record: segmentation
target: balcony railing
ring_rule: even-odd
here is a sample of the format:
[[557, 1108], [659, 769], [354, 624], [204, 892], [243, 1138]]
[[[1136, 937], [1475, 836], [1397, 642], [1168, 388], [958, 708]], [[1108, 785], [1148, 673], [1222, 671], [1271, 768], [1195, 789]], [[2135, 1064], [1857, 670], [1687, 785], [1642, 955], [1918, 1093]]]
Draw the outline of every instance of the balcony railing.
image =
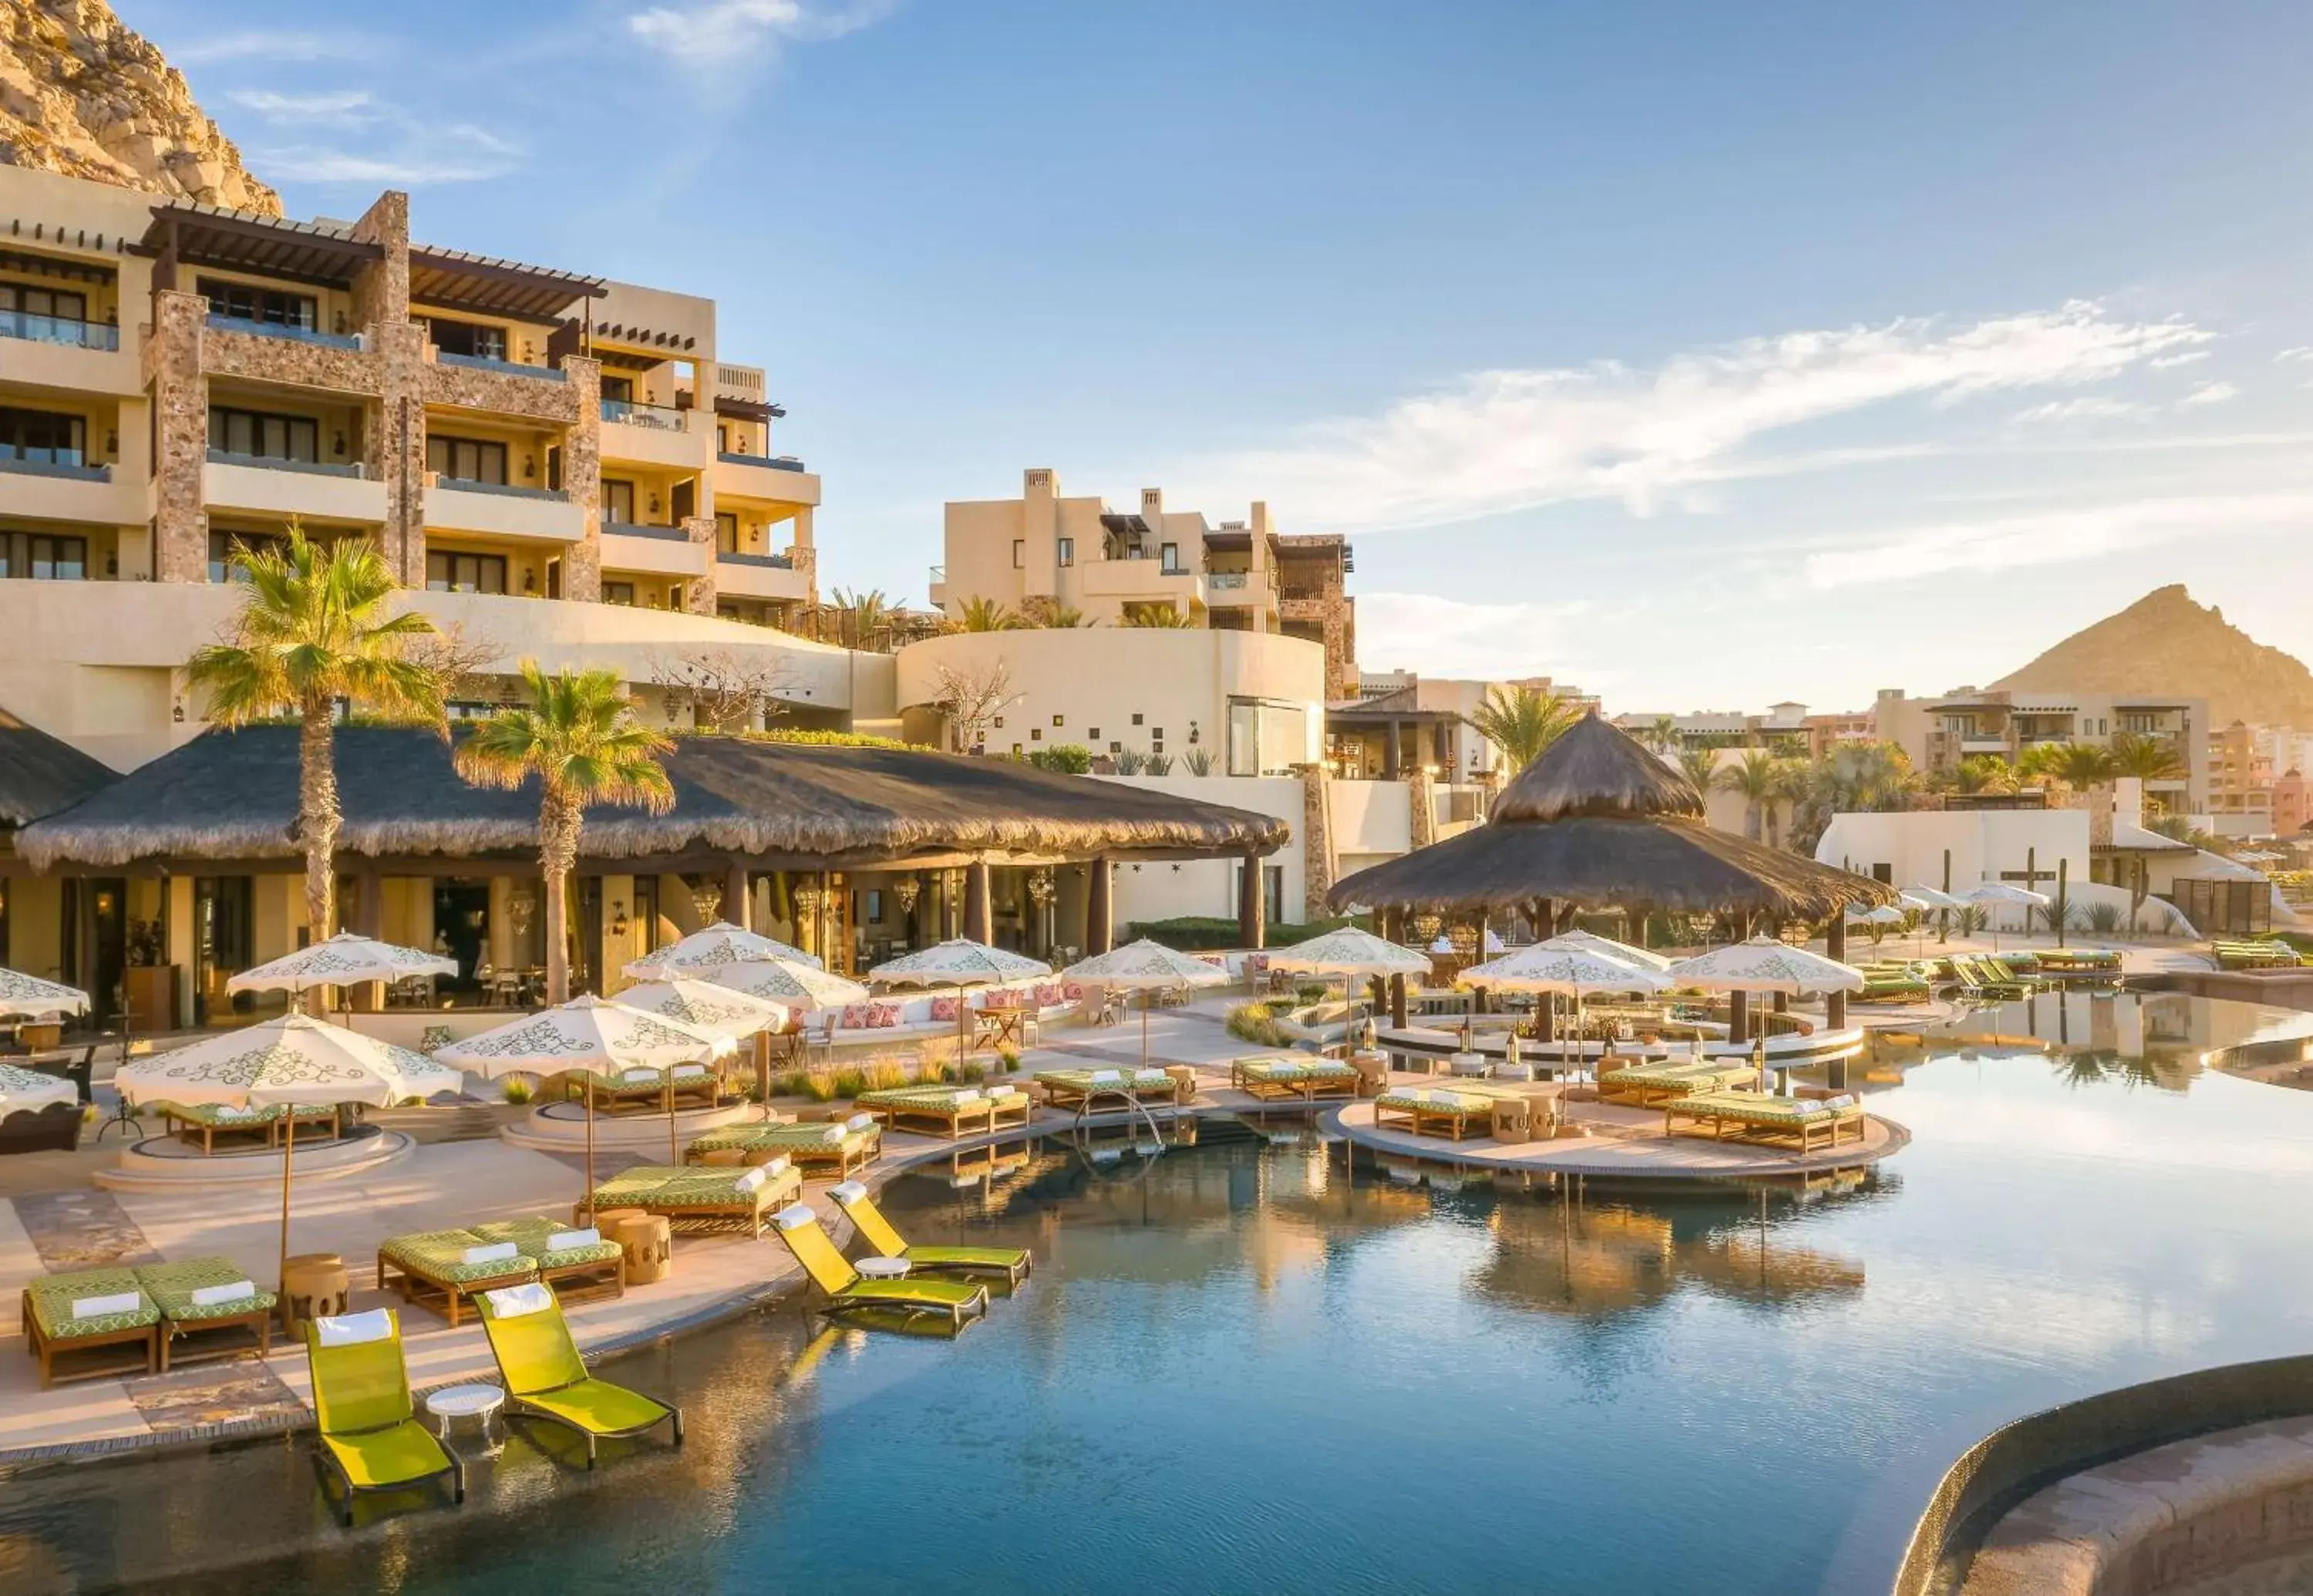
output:
[[49, 450], [35, 455], [25, 455], [0, 451], [0, 472], [83, 481], [108, 482], [111, 480], [110, 465], [87, 463], [78, 451]]
[[514, 376], [556, 382], [567, 382], [567, 375], [558, 368], [522, 364], [488, 357], [465, 355], [437, 349], [434, 355], [437, 363]]
[[936, 585], [945, 585], [947, 578], [944, 563], [929, 567], [929, 581]]
[[298, 341], [337, 349], [357, 351], [364, 348], [360, 336], [331, 333], [314, 329], [234, 317], [213, 313], [207, 318], [208, 326], [220, 331]]
[[793, 456], [770, 456], [726, 452], [718, 452], [718, 461], [737, 465], [754, 466], [800, 472], [808, 469], [799, 458]]
[[0, 337], [110, 351], [119, 348], [118, 326], [12, 310], [0, 312]]
[[206, 454], [208, 463], [281, 471], [344, 479], [361, 480], [366, 475], [366, 468], [359, 463], [338, 463], [303, 461], [282, 457], [238, 453], [213, 448]]
[[686, 429], [686, 413], [677, 408], [604, 398], [601, 402], [602, 418], [604, 421], [679, 432]]
[[717, 562], [743, 566], [789, 570], [793, 569], [792, 555], [786, 553], [751, 553], [724, 551], [717, 551]]
[[1253, 586], [1253, 572], [1213, 572], [1207, 575], [1207, 586], [1215, 591], [1245, 590]]
[[554, 502], [569, 502], [567, 490], [528, 487], [440, 475], [435, 478], [435, 485], [441, 489]]
[[642, 537], [664, 541], [689, 542], [689, 532], [683, 527], [620, 522], [606, 520], [601, 528], [605, 534]]

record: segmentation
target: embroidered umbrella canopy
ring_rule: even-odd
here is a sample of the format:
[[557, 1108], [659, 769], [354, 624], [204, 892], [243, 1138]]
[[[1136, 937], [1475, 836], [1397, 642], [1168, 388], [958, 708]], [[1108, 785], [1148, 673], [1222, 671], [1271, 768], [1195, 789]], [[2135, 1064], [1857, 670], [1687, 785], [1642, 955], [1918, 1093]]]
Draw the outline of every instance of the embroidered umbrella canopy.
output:
[[1549, 948], [1587, 949], [1620, 962], [1655, 971], [1667, 970], [1676, 961], [1670, 957], [1576, 927], [1552, 937], [1537, 945]]
[[79, 989], [0, 967], [0, 1016], [34, 1016], [86, 1012], [90, 1002], [89, 995]]
[[[1744, 942], [1724, 946], [1674, 965], [1667, 974], [1678, 984], [1733, 992], [1765, 992], [1796, 994], [1860, 990], [1864, 984], [1863, 974], [1852, 966], [1767, 937], [1757, 937]], [[1759, 1066], [1763, 1078], [1768, 1070], [1761, 1032]]]
[[75, 1104], [77, 1100], [77, 1089], [71, 1080], [14, 1066], [0, 1064], [0, 1115], [20, 1111], [35, 1111], [57, 1104]]
[[2000, 928], [1991, 911], [2000, 906], [2018, 906], [2024, 910], [2024, 931], [2029, 935], [2032, 909], [2047, 909], [2052, 900], [2045, 895], [2001, 880], [1986, 880], [1962, 895], [1967, 904], [1985, 910], [1986, 921], [1993, 935], [1994, 948], [1998, 951]]
[[791, 1007], [705, 980], [680, 978], [625, 987], [618, 994], [618, 1002], [741, 1039], [754, 1037], [758, 1082], [758, 1103], [765, 1117], [769, 1117], [770, 1054], [761, 1033], [786, 1027], [795, 1012]]
[[710, 971], [701, 977], [711, 983], [807, 1010], [835, 1009], [866, 1001], [871, 995], [866, 985], [813, 965], [778, 957], [724, 965]]
[[1344, 926], [1270, 953], [1267, 959], [1273, 969], [1344, 976], [1351, 1005], [1349, 1031], [1353, 1036], [1359, 1028], [1356, 986], [1348, 977], [1428, 974], [1433, 966], [1429, 955], [1388, 940], [1354, 926]]
[[671, 975], [705, 976], [734, 963], [779, 959], [821, 967], [824, 962], [816, 956], [726, 921], [717, 921], [625, 966], [625, 974], [638, 980], [656, 980]]
[[114, 1075], [114, 1087], [131, 1103], [163, 1101], [188, 1107], [286, 1109], [279, 1261], [286, 1274], [296, 1107], [356, 1104], [380, 1107], [460, 1089], [459, 1074], [410, 1050], [294, 1011], [272, 1020], [124, 1063]]
[[296, 994], [309, 988], [356, 985], [374, 982], [392, 983], [410, 977], [432, 974], [457, 976], [460, 967], [454, 959], [348, 932], [342, 932], [285, 957], [233, 974], [226, 982], [227, 992], [286, 990]]
[[1225, 968], [1145, 939], [1086, 959], [1061, 971], [1064, 979], [1143, 992], [1144, 995], [1141, 1036], [1141, 1068], [1148, 1067], [1148, 1013], [1156, 991], [1227, 984], [1230, 978]]
[[1575, 1029], [1579, 1036], [1582, 1027], [1582, 1001], [1588, 993], [1650, 992], [1667, 989], [1675, 983], [1659, 971], [1628, 962], [1591, 946], [1538, 943], [1503, 957], [1465, 968], [1457, 978], [1461, 983], [1552, 994], [1568, 993], [1575, 999]]
[[688, 1064], [702, 1064], [734, 1051], [735, 1044], [728, 1034], [588, 994], [436, 1049], [434, 1057], [440, 1063], [491, 1078], [506, 1074], [579, 1072], [585, 1086], [585, 1165], [588, 1201], [593, 1192], [594, 1097], [597, 1085], [607, 1078], [622, 1083], [656, 1076], [664, 1095], [669, 1127], [671, 1161], [679, 1162], [673, 1096], [674, 1068]]
[[897, 985], [955, 986], [995, 983], [1051, 974], [1051, 966], [1030, 957], [966, 939], [953, 939], [874, 966], [867, 973], [869, 981]]

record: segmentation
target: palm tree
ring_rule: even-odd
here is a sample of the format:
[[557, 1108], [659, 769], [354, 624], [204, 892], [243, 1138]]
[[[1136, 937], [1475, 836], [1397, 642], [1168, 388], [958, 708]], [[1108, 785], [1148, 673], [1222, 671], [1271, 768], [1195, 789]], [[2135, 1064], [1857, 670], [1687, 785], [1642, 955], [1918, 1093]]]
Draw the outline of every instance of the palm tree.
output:
[[503, 709], [481, 723], [455, 749], [455, 766], [468, 782], [512, 790], [534, 776], [540, 780], [540, 859], [545, 884], [548, 1002], [559, 1004], [568, 997], [567, 883], [576, 857], [585, 808], [594, 803], [638, 806], [662, 814], [673, 804], [673, 787], [658, 758], [673, 745], [636, 720], [617, 672], [604, 667], [547, 675], [527, 659], [521, 667], [532, 701], [529, 706]]
[[1649, 739], [1658, 753], [1667, 753], [1677, 745], [1678, 736], [1675, 716], [1660, 715], [1654, 719], [1649, 729]]
[[2054, 767], [2055, 775], [2068, 786], [2082, 790], [2109, 782], [2115, 773], [2116, 762], [2111, 751], [2094, 744], [2067, 744], [2056, 748]]
[[886, 627], [891, 615], [887, 597], [880, 588], [855, 592], [838, 587], [833, 590], [832, 598], [838, 608], [848, 612], [854, 647], [866, 648], [876, 633]]
[[1083, 611], [1076, 606], [1056, 602], [1046, 610], [1043, 624], [1049, 629], [1077, 629], [1085, 626], [1085, 615]]
[[1129, 604], [1124, 607], [1120, 622], [1123, 627], [1137, 628], [1183, 630], [1196, 628], [1199, 624], [1193, 614], [1184, 612], [1169, 602]]
[[976, 597], [965, 601], [961, 616], [963, 630], [970, 632], [993, 632], [1020, 629], [1021, 623], [1015, 613], [999, 602], [985, 597]]
[[2017, 785], [2016, 772], [2004, 760], [1993, 755], [1974, 755], [1962, 761], [1954, 772], [1955, 787], [1963, 794], [1988, 793], [1992, 794], [2013, 793]]
[[1746, 748], [1739, 762], [1718, 771], [1714, 783], [1722, 790], [1740, 794], [1746, 801], [1746, 835], [1752, 841], [1765, 841], [1769, 846], [1775, 846], [1776, 818], [1775, 804], [1790, 789], [1790, 776], [1784, 763], [1764, 748]]
[[2065, 784], [2061, 769], [2062, 754], [2067, 745], [2040, 741], [2024, 748], [2015, 762], [2015, 771], [2019, 779], [2037, 781], [2044, 785]]
[[1558, 694], [1524, 685], [1489, 689], [1484, 704], [1466, 722], [1499, 750], [1514, 773], [1529, 765], [1579, 719], [1577, 710]]
[[2114, 774], [2148, 781], [2177, 780], [2186, 773], [2183, 761], [2169, 739], [2144, 734], [2123, 733], [2112, 737], [2110, 750]]
[[1676, 756], [1679, 767], [1701, 793], [1707, 795], [1715, 783], [1718, 749], [1711, 747], [1681, 748]]
[[441, 670], [409, 653], [411, 640], [437, 635], [432, 623], [418, 612], [387, 613], [400, 585], [378, 549], [366, 539], [344, 538], [326, 546], [311, 542], [293, 519], [285, 541], [253, 548], [236, 542], [231, 563], [246, 586], [229, 641], [204, 646], [188, 662], [189, 680], [207, 692], [207, 718], [232, 727], [275, 716], [295, 716], [300, 726], [299, 841], [304, 851], [306, 913], [313, 939], [325, 939], [335, 930], [334, 854], [342, 819], [334, 767], [334, 720], [340, 701], [395, 719], [442, 724], [445, 683]]

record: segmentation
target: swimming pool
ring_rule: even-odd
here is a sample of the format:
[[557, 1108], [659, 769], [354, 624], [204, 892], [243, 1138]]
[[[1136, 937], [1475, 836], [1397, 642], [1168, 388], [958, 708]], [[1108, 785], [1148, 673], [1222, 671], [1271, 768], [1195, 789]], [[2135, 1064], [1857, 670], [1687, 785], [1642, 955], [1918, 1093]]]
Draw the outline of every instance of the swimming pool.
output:
[[637, 1446], [590, 1478], [519, 1440], [474, 1473], [470, 1503], [332, 1527], [314, 1492], [306, 1442], [19, 1476], [0, 1487], [0, 1588], [464, 1592], [1104, 1588], [1361, 1592], [1490, 1588], [1737, 1592], [1884, 1591], [1912, 1522], [1949, 1459], [2000, 1422], [2054, 1402], [2189, 1367], [2303, 1351], [2313, 1337], [2313, 1286], [2294, 1200], [2313, 1164], [2313, 1098], [2205, 1066], [2216, 1049], [2313, 1032], [2313, 1018], [2168, 995], [2045, 999], [1980, 1014], [1961, 1034], [1879, 1041], [1863, 1064], [1873, 1108], [1911, 1127], [1911, 1147], [1880, 1168], [1811, 1186], [1504, 1190], [1438, 1168], [1354, 1160], [1292, 1124], [1205, 1123], [1192, 1147], [1039, 1142], [1023, 1168], [957, 1189], [945, 1174], [902, 1177], [887, 1202], [914, 1239], [1021, 1242], [1039, 1251], [1035, 1279], [957, 1341], [812, 1332], [787, 1308], [623, 1360], [612, 1376], [685, 1403], [690, 1440], [680, 1454]]

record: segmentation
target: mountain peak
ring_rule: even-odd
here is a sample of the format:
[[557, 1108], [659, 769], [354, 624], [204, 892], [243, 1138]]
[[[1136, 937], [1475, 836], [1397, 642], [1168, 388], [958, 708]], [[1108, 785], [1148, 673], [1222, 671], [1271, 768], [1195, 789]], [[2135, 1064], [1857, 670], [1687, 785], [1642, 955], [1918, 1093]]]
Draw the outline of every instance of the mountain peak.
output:
[[2225, 621], [2220, 609], [2196, 604], [2182, 583], [2158, 587], [2130, 605], [2061, 641], [2019, 669], [1992, 683], [1992, 688], [2027, 692], [2161, 692], [2207, 699], [2211, 727], [2221, 727], [2234, 720], [2313, 728], [2313, 673], [2294, 657], [2256, 641]]

